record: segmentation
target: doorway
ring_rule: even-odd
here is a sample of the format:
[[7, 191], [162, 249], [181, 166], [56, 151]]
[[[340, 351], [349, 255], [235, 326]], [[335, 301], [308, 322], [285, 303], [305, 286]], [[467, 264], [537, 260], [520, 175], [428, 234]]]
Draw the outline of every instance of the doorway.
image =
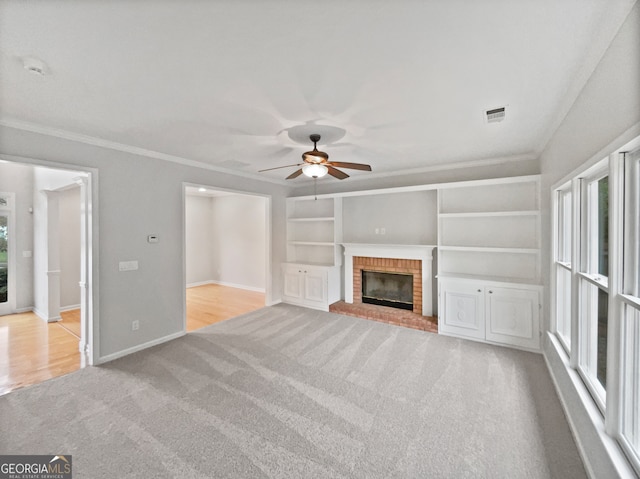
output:
[[14, 247], [15, 243], [14, 210], [15, 195], [12, 193], [0, 193], [0, 315], [10, 314], [15, 308], [15, 272]]
[[[9, 191], [9, 201], [0, 201], [0, 216], [8, 219], [0, 219], [0, 235], [6, 242], [0, 241], [0, 267], [8, 273], [6, 283], [0, 273], [0, 284], [7, 287], [6, 300], [0, 310], [0, 338], [6, 346], [0, 366], [5, 377], [22, 375], [14, 381], [19, 387], [73, 371], [74, 354], [79, 368], [94, 363], [99, 354], [94, 349], [94, 310], [92, 274], [95, 269], [92, 239], [94, 235], [93, 206], [97, 206], [97, 198], [93, 198], [92, 182], [97, 172], [71, 169], [67, 166], [18, 157], [3, 156], [0, 160], [0, 192]], [[79, 319], [77, 333], [73, 335], [61, 327], [61, 303], [76, 308]], [[33, 353], [34, 357], [25, 362], [30, 366], [18, 368], [18, 359]], [[64, 299], [70, 288], [75, 290], [73, 304]], [[67, 206], [70, 200], [75, 203], [70, 211]], [[74, 216], [69, 227], [69, 213]], [[0, 286], [0, 300], [5, 296]], [[70, 253], [74, 261], [67, 260]], [[13, 367], [16, 371], [3, 371]]]
[[271, 295], [270, 280], [270, 197], [216, 188], [203, 185], [184, 184], [184, 191], [185, 331], [189, 331], [263, 307], [267, 304]]

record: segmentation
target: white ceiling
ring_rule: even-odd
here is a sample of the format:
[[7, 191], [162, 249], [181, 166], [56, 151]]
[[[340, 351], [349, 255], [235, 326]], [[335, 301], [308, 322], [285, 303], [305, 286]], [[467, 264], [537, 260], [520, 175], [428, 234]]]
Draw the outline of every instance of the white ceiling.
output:
[[[301, 135], [344, 130], [344, 137], [323, 148], [336, 161], [371, 163], [374, 173], [346, 170], [351, 176], [382, 175], [468, 161], [536, 158], [566, 113], [635, 1], [631, 0], [466, 0], [434, 1], [384, 0], [316, 1], [307, 0], [177, 1], [15, 1], [0, 1], [0, 123], [179, 161], [187, 160], [272, 180], [284, 178], [296, 168], [257, 173], [261, 169], [297, 163], [307, 147], [290, 139], [288, 131]], [[37, 57], [47, 64], [43, 78], [23, 69], [24, 56]], [[506, 105], [506, 119], [502, 123], [486, 124], [483, 111]]]

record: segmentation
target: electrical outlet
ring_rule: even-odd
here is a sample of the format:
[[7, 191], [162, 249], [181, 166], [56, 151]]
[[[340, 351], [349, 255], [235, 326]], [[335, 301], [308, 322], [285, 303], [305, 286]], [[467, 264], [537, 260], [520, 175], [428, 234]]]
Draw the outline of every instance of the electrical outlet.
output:
[[380, 234], [380, 230], [379, 228], [375, 228], [375, 233], [376, 235]]
[[139, 320], [134, 320], [133, 322], [132, 320], [131, 327], [132, 331], [136, 331], [139, 330]]
[[381, 235], [385, 235], [386, 233], [386, 227], [385, 229], [384, 227], [380, 229], [380, 233]]

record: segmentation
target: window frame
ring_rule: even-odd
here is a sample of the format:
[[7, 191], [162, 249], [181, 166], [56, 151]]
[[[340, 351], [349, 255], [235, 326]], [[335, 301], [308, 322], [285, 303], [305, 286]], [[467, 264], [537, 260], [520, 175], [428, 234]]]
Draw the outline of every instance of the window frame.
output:
[[[565, 295], [561, 298], [555, 294], [551, 297], [552, 330], [567, 354], [571, 355], [573, 312], [572, 287], [573, 265], [572, 256], [575, 225], [573, 211], [573, 185], [571, 180], [554, 190], [552, 205], [553, 223], [553, 229], [552, 233], [553, 243], [552, 274], [551, 278], [552, 290], [556, 292], [560, 291], [560, 277], [569, 273], [569, 285], [568, 292], [562, 284], [562, 290]], [[568, 316], [563, 318], [559, 317], [561, 305], [564, 313], [568, 312]]]
[[[608, 156], [597, 163], [580, 177], [580, 211], [579, 209], [580, 221], [579, 233], [580, 255], [576, 270], [577, 280], [572, 283], [572, 287], [576, 290], [578, 302], [577, 307], [577, 349], [576, 368], [600, 411], [604, 415], [606, 410], [608, 385], [600, 382], [598, 378], [598, 289], [607, 294], [610, 306], [609, 285], [609, 271], [606, 277], [598, 272], [598, 252], [599, 198], [598, 184], [604, 178], [611, 180], [609, 160]], [[608, 344], [609, 329], [607, 329], [607, 353], [609, 350]], [[610, 367], [607, 354], [607, 369]], [[610, 184], [607, 194], [611, 194]], [[608, 309], [606, 317], [610, 317]]]

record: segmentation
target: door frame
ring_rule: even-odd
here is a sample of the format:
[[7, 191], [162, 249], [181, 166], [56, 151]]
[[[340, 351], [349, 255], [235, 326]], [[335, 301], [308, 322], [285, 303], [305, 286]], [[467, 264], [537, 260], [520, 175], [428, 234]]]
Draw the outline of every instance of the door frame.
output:
[[81, 241], [81, 268], [81, 286], [83, 290], [81, 297], [81, 327], [83, 340], [79, 343], [81, 357], [81, 366], [100, 364], [100, 355], [99, 300], [99, 259], [98, 255], [99, 247], [99, 208], [98, 185], [98, 169], [96, 168], [19, 156], [0, 154], [0, 160], [36, 167], [71, 171], [86, 174], [86, 182], [81, 186], [81, 228], [85, 241]]
[[265, 231], [265, 306], [269, 306], [274, 304], [273, 298], [271, 244], [272, 230], [271, 226], [272, 210], [272, 197], [271, 195], [232, 189], [212, 185], [184, 182], [182, 184], [182, 290], [183, 316], [182, 334], [186, 334], [187, 331], [186, 296], [187, 283], [186, 276], [186, 192], [188, 187], [197, 188], [205, 188], [208, 190], [224, 192], [240, 195], [256, 197], [264, 199]]
[[7, 228], [8, 232], [7, 243], [7, 253], [8, 259], [7, 263], [8, 273], [7, 277], [8, 295], [7, 302], [0, 304], [0, 315], [9, 314], [16, 312], [16, 303], [17, 299], [16, 292], [16, 252], [15, 211], [15, 193], [11, 192], [0, 192], [0, 196], [8, 198], [9, 207], [0, 207], [0, 214], [7, 217]]

